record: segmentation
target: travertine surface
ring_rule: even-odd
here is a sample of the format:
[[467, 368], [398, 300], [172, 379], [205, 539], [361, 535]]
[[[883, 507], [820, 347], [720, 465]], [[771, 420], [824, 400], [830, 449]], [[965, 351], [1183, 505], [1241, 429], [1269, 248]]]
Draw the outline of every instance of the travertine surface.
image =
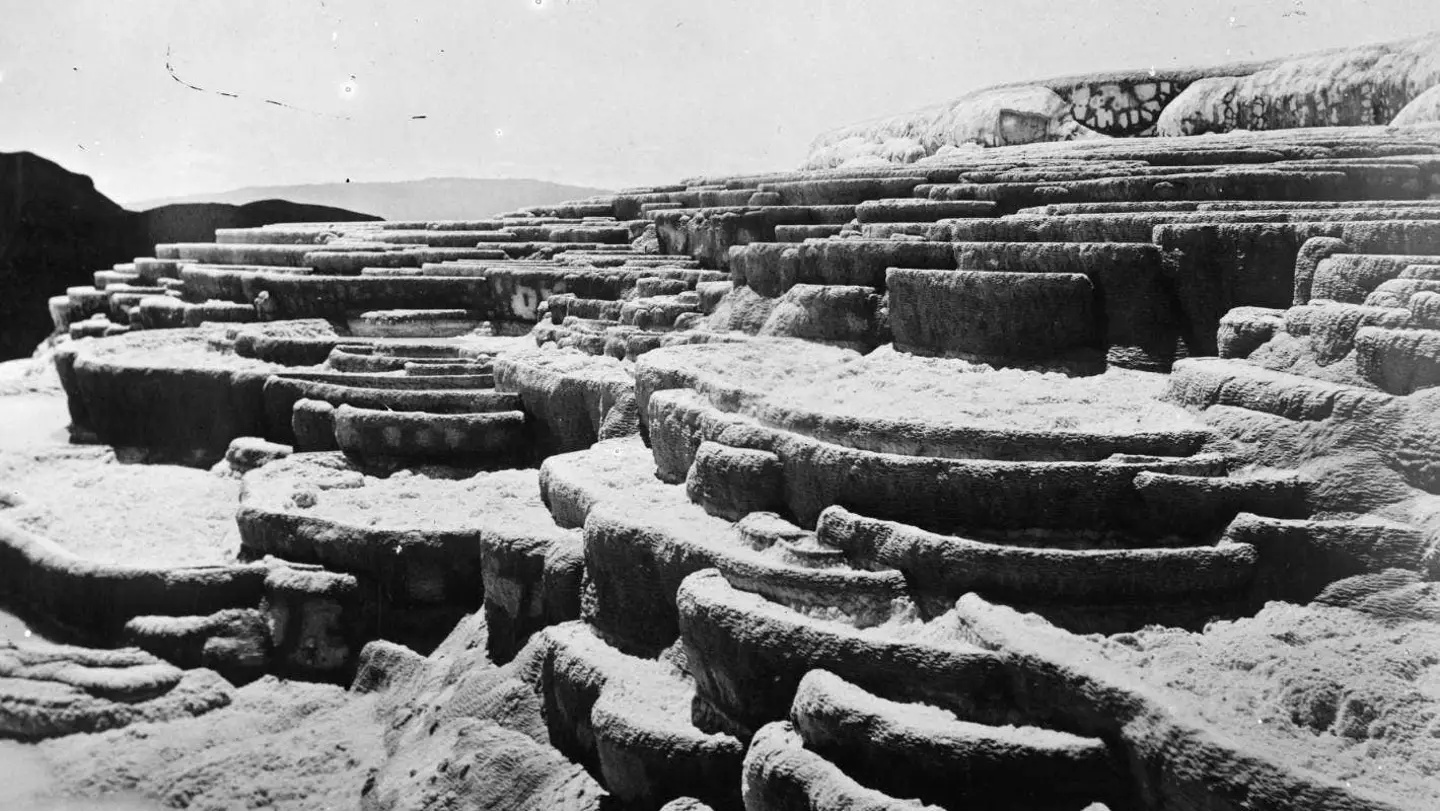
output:
[[1436, 731], [1440, 556], [1440, 129], [1385, 124], [1425, 118], [1436, 75], [1434, 37], [1259, 64], [1074, 77], [983, 90], [954, 103], [822, 135], [804, 171], [699, 178], [462, 222], [301, 223], [217, 232], [216, 241], [167, 244], [49, 300], [58, 334], [34, 363], [0, 365], [0, 599], [48, 637], [90, 645], [45, 653], [0, 643], [0, 736], [33, 738], [54, 785], [14, 787], [15, 803], [120, 790], [178, 807], [650, 809], [1033, 808], [1420, 811], [1438, 803]]

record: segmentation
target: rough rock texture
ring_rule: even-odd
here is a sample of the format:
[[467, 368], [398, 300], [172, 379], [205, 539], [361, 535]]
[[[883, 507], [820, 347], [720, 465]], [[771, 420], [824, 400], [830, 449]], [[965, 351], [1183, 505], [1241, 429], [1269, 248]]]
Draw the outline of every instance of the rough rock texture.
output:
[[47, 772], [48, 781], [16, 806], [48, 808], [46, 799], [70, 796], [83, 809], [86, 797], [107, 799], [122, 795], [150, 797], [157, 807], [222, 808], [240, 806], [286, 809], [354, 808], [361, 799], [366, 779], [381, 762], [383, 725], [375, 718], [373, 698], [354, 695], [338, 687], [266, 678], [234, 691], [231, 704], [202, 716], [163, 723], [140, 723], [101, 734], [68, 736], [41, 743], [35, 768]]
[[1217, 351], [1221, 358], [1246, 358], [1256, 349], [1270, 341], [1284, 325], [1284, 311], [1274, 308], [1243, 307], [1230, 310], [1221, 320], [1217, 338]]
[[170, 461], [207, 467], [221, 459], [233, 437], [265, 435], [260, 393], [272, 364], [233, 355], [217, 357], [208, 348], [206, 335], [188, 330], [155, 330], [117, 338], [109, 342], [76, 343], [62, 347], [57, 362], [62, 370], [61, 379], [71, 397], [71, 419], [77, 428], [90, 431], [106, 444], [146, 449], [151, 461]]
[[1352, 608], [1299, 607], [1275, 602], [1255, 617], [1211, 626], [1203, 635], [1157, 629], [1111, 638], [1105, 648], [1108, 656], [1144, 672], [1146, 680], [1197, 695], [1200, 715], [1260, 744], [1281, 748], [1303, 766], [1324, 771], [1353, 784], [1402, 797], [1423, 806], [1440, 801], [1440, 786], [1433, 777], [1440, 768], [1440, 750], [1432, 733], [1436, 715], [1436, 628], [1432, 617], [1403, 610], [1403, 606], [1436, 608], [1434, 583], [1407, 586], [1405, 603], [1351, 602]]
[[[25, 455], [0, 453], [0, 477], [12, 482], [10, 509], [0, 508], [0, 520], [10, 521], [29, 532], [44, 536], [76, 555], [99, 562], [138, 565], [192, 565], [232, 563], [239, 548], [234, 529], [234, 511], [240, 494], [237, 482], [181, 466], [121, 464], [114, 453], [96, 447], [83, 453]], [[74, 508], [80, 493], [87, 503], [82, 511]]]
[[[1159, 371], [1167, 369], [1175, 354], [1177, 313], [1173, 312], [1173, 297], [1164, 278], [1160, 251], [1151, 246], [1098, 243], [961, 243], [956, 246], [958, 266], [962, 269], [1011, 272], [1085, 275], [1093, 289], [1093, 301], [1075, 301], [1063, 315], [1074, 320], [1088, 309], [1092, 323], [1084, 325], [1096, 333], [1091, 339], [1105, 347], [1108, 362], [1118, 366]], [[892, 300], [892, 330], [899, 318]], [[1078, 299], [1086, 296], [1082, 288], [1073, 293]], [[1036, 338], [1027, 334], [1025, 341], [1027, 345]], [[1004, 319], [1012, 317], [1007, 310]]]
[[[957, 720], [953, 713], [922, 704], [909, 704], [881, 699], [824, 670], [813, 670], [801, 681], [791, 711], [792, 721], [809, 748], [821, 753], [864, 783], [894, 797], [914, 797], [946, 808], [963, 807], [970, 804], [1001, 808], [1079, 807], [1096, 799], [1122, 805], [1126, 789], [1109, 747], [1101, 741], [1033, 727], [994, 727]], [[1026, 778], [1038, 770], [1048, 776], [1042, 784]]]
[[1110, 740], [1123, 752], [1140, 807], [1171, 804], [1220, 808], [1312, 806], [1386, 809], [1416, 805], [1409, 795], [1359, 786], [1301, 765], [1277, 740], [1225, 734], [1201, 716], [1172, 689], [1146, 682], [1138, 670], [1112, 664], [1093, 641], [1057, 633], [1043, 622], [1002, 607], [989, 605], [971, 594], [957, 602], [959, 618], [976, 638], [1007, 653], [1007, 661], [1014, 667], [1026, 711], [1063, 727]]
[[896, 799], [862, 785], [837, 767], [806, 748], [790, 724], [781, 722], [767, 725], [759, 730], [752, 740], [745, 760], [745, 786], [746, 808], [758, 811], [796, 811], [807, 808], [860, 808], [876, 811], [894, 811], [938, 808], [932, 805], [917, 806], [913, 801]]
[[1440, 59], [1436, 58], [1433, 38], [1425, 37], [1391, 44], [1356, 48], [1288, 59], [1248, 75], [1207, 77], [1192, 84], [1165, 108], [1156, 127], [1159, 135], [1192, 135], [1236, 129], [1263, 130], [1315, 126], [1353, 126], [1392, 123], [1415, 97], [1440, 81]]
[[385, 719], [384, 757], [361, 790], [363, 809], [432, 809], [468, 804], [484, 807], [530, 809], [556, 808], [599, 809], [606, 794], [586, 770], [548, 744], [544, 699], [536, 690], [550, 646], [541, 641], [526, 647], [508, 664], [497, 668], [485, 654], [486, 625], [482, 616], [465, 618], [427, 660], [405, 649], [375, 642], [368, 647], [356, 680], [356, 689], [376, 696], [381, 718]]
[[[360, 596], [379, 594], [378, 615], [368, 620], [388, 636], [398, 636], [419, 647], [428, 638], [432, 646], [445, 633], [443, 628], [410, 627], [400, 610], [455, 616], [485, 604], [498, 654], [518, 648], [533, 629], [573, 615], [578, 581], [561, 577], [563, 562], [549, 560], [575, 544], [571, 534], [555, 526], [541, 502], [534, 470], [480, 472], [442, 468], [425, 471], [400, 470], [382, 477], [335, 454], [299, 454], [248, 473], [238, 518], [243, 546], [251, 556], [272, 555], [362, 577], [365, 584]], [[549, 588], [541, 584], [542, 574], [555, 566], [556, 579]], [[453, 505], [437, 512], [433, 503]], [[387, 609], [398, 613], [387, 621]]]
[[647, 355], [637, 366], [638, 391], [647, 407], [654, 392], [683, 386], [704, 393], [720, 410], [753, 418], [761, 424], [851, 448], [910, 456], [1011, 459], [1102, 459], [1116, 452], [1172, 454], [1197, 450], [1206, 442], [1202, 428], [1190, 415], [1152, 399], [1163, 394], [1164, 376], [1117, 369], [1092, 377], [1069, 377], [1061, 373], [992, 367], [963, 360], [919, 357], [886, 347], [861, 357], [813, 347], [758, 343], [676, 347]]
[[1059, 128], [1070, 108], [1061, 96], [1045, 86], [1016, 86], [977, 92], [952, 105], [942, 105], [914, 114], [875, 121], [828, 133], [813, 143], [805, 168], [821, 169], [854, 164], [864, 157], [872, 157], [889, 163], [910, 163], [934, 153], [943, 145], [973, 143], [991, 147], [1058, 139], [1064, 135]]
[[587, 446], [595, 441], [606, 416], [615, 405], [634, 389], [631, 377], [621, 365], [606, 358], [596, 358], [573, 352], [517, 353], [501, 359], [496, 368], [498, 390], [518, 393], [540, 427], [541, 433], [536, 444], [546, 453], [562, 452]]
[[233, 694], [231, 686], [211, 671], [199, 670], [184, 672], [137, 649], [95, 650], [74, 647], [4, 643], [0, 648], [0, 737], [34, 740], [85, 732], [98, 732], [144, 721], [159, 722], [199, 715], [230, 704]]
[[[962, 102], [821, 139], [820, 170], [696, 178], [463, 222], [323, 222], [225, 230], [88, 273], [46, 304], [59, 337], [36, 357], [49, 375], [0, 367], [0, 438], [0, 595], [14, 612], [2, 629], [147, 652], [67, 652], [66, 664], [13, 657], [14, 695], [63, 686], [72, 704], [161, 702], [212, 671], [245, 686], [208, 715], [53, 741], [33, 751], [74, 792], [134, 791], [172, 806], [605, 809], [930, 807], [1414, 811], [1434, 805], [1432, 648], [1440, 561], [1440, 204], [1440, 132], [1431, 127], [1319, 127], [1152, 138], [1172, 108], [1228, 84], [1256, 90], [1245, 113], [1284, 126], [1393, 113], [1430, 80], [1430, 55], [1411, 42], [1240, 67], [1075, 77], [982, 91]], [[78, 667], [135, 655], [137, 668]]]
[[1094, 287], [1087, 278], [1079, 274], [997, 273], [965, 270], [932, 272], [898, 269], [886, 273], [891, 305], [891, 322], [897, 349], [908, 352], [958, 357], [999, 364], [1082, 356], [1085, 350], [1098, 351], [1100, 343], [1093, 311]]
[[955, 148], [973, 145], [993, 146], [1109, 136], [1178, 135], [1323, 126], [1403, 125], [1427, 122], [1423, 106], [1402, 116], [1410, 102], [1440, 81], [1440, 63], [1435, 60], [1433, 34], [1400, 42], [1347, 48], [1256, 63], [1223, 65], [1198, 69], [1168, 69], [1062, 78], [983, 89], [946, 103], [836, 129], [816, 137], [803, 167], [807, 169], [915, 164], [931, 157], [949, 157]]

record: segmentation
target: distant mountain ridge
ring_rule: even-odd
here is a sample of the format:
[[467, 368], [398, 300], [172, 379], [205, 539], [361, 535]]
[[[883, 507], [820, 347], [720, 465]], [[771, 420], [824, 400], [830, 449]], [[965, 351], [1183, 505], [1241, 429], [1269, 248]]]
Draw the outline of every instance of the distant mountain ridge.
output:
[[52, 330], [46, 300], [69, 287], [91, 285], [94, 271], [153, 254], [155, 243], [213, 241], [216, 228], [253, 227], [272, 223], [323, 221], [370, 221], [378, 217], [334, 207], [296, 204], [285, 200], [263, 200], [243, 205], [214, 204], [176, 204], [139, 212], [126, 210], [95, 189], [91, 179], [29, 152], [0, 153], [0, 360], [28, 355]]
[[224, 192], [199, 194], [137, 202], [130, 208], [147, 209], [168, 204], [199, 202], [241, 204], [267, 199], [282, 199], [301, 204], [332, 206], [357, 211], [365, 211], [389, 220], [433, 220], [482, 218], [527, 206], [555, 203], [607, 193], [607, 190], [526, 179], [481, 179], [448, 177], [396, 182], [351, 182], [242, 188]]
[[131, 214], [138, 226], [135, 230], [147, 249], [156, 244], [165, 243], [213, 241], [217, 228], [254, 228], [270, 224], [290, 222], [345, 222], [378, 221], [384, 218], [337, 207], [306, 204], [280, 199], [267, 199], [238, 205], [225, 203], [173, 203]]

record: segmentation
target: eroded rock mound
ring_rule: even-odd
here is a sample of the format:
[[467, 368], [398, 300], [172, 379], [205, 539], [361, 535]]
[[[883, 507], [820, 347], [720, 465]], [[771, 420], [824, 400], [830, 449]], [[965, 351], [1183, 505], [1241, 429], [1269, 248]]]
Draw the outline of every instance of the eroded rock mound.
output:
[[1286, 59], [1245, 75], [1207, 77], [1190, 84], [1162, 113], [1155, 129], [1159, 135], [1193, 135], [1234, 130], [1263, 130], [1321, 126], [1352, 126], [1423, 123], [1415, 120], [1403, 120], [1404, 109], [1420, 94], [1434, 87], [1440, 79], [1440, 63], [1432, 36], [1397, 43], [1340, 50]]
[[1420, 94], [1410, 101], [1390, 122], [1392, 126], [1408, 126], [1430, 124], [1440, 122], [1440, 84]]
[[802, 168], [810, 169], [885, 167], [953, 158], [964, 149], [1079, 139], [1171, 136], [1316, 127], [1385, 125], [1404, 126], [1433, 122], [1433, 103], [1421, 100], [1440, 79], [1434, 34], [1400, 42], [1344, 48], [1256, 63], [1242, 63], [1199, 69], [1173, 69], [1059, 78], [1028, 84], [1004, 85], [972, 92], [953, 101], [904, 114], [839, 128], [816, 137]]

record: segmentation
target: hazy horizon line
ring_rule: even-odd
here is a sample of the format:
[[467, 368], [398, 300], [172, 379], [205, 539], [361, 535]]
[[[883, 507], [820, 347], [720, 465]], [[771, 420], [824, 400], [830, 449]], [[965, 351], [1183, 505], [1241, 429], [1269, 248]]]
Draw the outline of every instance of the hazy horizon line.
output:
[[199, 191], [133, 201], [128, 203], [112, 198], [116, 202], [126, 206], [150, 202], [163, 205], [166, 201], [184, 199], [207, 195], [226, 195], [255, 190], [274, 189], [302, 189], [307, 188], [352, 185], [381, 186], [431, 182], [436, 181], [464, 181], [485, 182], [496, 181], [540, 183], [608, 193], [615, 190], [579, 183], [571, 183], [531, 177], [477, 177], [454, 175], [439, 175], [401, 180], [363, 181], [352, 180], [293, 183], [272, 183], [249, 186], [243, 186], [217, 191]]

